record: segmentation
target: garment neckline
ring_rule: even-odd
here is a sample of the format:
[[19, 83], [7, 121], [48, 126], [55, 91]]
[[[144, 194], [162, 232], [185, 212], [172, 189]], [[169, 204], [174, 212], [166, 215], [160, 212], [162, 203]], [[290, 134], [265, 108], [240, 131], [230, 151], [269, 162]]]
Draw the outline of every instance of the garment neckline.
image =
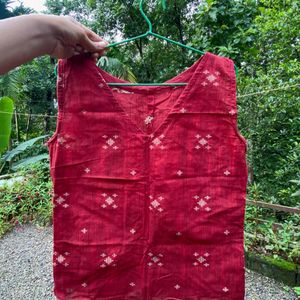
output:
[[[102, 84], [102, 88], [105, 88], [108, 92], [116, 108], [121, 112], [124, 119], [140, 133], [144, 136], [149, 137], [153, 137], [166, 126], [171, 124], [171, 116], [174, 111], [186, 100], [197, 78], [197, 74], [204, 70], [205, 64], [211, 54], [210, 52], [204, 52], [206, 53], [196, 60], [192, 65], [168, 80], [162, 83], [173, 83], [180, 82], [183, 75], [189, 74], [194, 67], [195, 69], [184, 87], [183, 91], [180, 94], [172, 107], [154, 131], [148, 133], [141, 129], [131, 118], [126, 111], [113, 94], [112, 87], [109, 86], [104, 78], [104, 74], [108, 79], [109, 77], [109, 82], [124, 83], [132, 83], [132, 82], [121, 79], [106, 71], [99, 67], [90, 59], [88, 59], [89, 64], [91, 64], [93, 69], [96, 70], [98, 75], [100, 75], [100, 79]], [[151, 91], [155, 92], [166, 88], [170, 88], [170, 86], [126, 86], [126, 89], [132, 91], [143, 91], [147, 92]]]

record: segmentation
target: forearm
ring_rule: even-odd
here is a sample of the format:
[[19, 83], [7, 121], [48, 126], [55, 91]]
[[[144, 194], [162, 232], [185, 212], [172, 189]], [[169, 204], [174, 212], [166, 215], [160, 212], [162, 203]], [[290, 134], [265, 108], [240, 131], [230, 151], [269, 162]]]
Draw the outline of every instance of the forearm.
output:
[[54, 46], [54, 36], [53, 27], [49, 21], [43, 16], [36, 14], [29, 15], [26, 15], [0, 20], [0, 74], [4, 74], [15, 67], [32, 60], [33, 58], [51, 53], [52, 49]]

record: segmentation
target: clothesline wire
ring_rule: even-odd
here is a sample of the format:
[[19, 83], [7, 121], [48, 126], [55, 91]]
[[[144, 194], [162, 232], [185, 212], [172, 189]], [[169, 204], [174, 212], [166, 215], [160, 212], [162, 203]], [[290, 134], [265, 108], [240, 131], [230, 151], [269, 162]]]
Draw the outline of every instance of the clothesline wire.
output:
[[[237, 98], [242, 98], [250, 96], [258, 95], [268, 93], [273, 91], [282, 90], [288, 89], [293, 87], [300, 86], [300, 84], [294, 84], [296, 85], [291, 85], [283, 87], [276, 88], [274, 89], [264, 90], [259, 92], [255, 92], [242, 95], [237, 95]], [[44, 117], [57, 118], [57, 115], [38, 114], [33, 114], [25, 113], [14, 112], [14, 114], [27, 116], [31, 115], [30, 116]], [[0, 111], [0, 113], [5, 114], [11, 114], [11, 113], [3, 111]], [[35, 102], [39, 102], [39, 101], [35, 101]], [[40, 102], [44, 102], [42, 101], [40, 101]]]
[[261, 94], [268, 93], [273, 91], [282, 90], [298, 86], [300, 86], [300, 84], [294, 84], [296, 85], [291, 85], [283, 87], [281, 87], [273, 89], [266, 90], [259, 92], [250, 93], [242, 95], [238, 95], [237, 98], [241, 98], [249, 96]]

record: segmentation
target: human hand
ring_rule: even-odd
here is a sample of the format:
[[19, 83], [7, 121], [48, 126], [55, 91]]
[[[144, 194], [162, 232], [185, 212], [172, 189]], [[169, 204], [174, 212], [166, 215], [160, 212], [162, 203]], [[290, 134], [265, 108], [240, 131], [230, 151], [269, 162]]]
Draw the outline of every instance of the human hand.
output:
[[82, 24], [77, 21], [73, 18], [69, 16], [61, 16], [47, 15], [51, 28], [53, 28], [53, 37], [49, 52], [48, 54], [53, 57], [58, 58], [67, 58], [80, 54], [84, 52], [89, 52], [91, 56], [96, 63], [99, 57], [106, 54], [109, 49], [106, 47], [109, 43], [102, 38], [94, 32]]

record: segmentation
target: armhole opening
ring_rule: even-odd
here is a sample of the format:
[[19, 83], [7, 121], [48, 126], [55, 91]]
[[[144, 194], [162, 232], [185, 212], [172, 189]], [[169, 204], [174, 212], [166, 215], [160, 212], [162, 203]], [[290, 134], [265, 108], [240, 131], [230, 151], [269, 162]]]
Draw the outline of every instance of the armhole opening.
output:
[[238, 117], [239, 115], [237, 102], [236, 87], [237, 86], [236, 81], [236, 75], [234, 62], [230, 59], [229, 60], [229, 65], [228, 63], [229, 73], [228, 71], [229, 77], [229, 91], [228, 96], [229, 94], [229, 99], [230, 109], [233, 109], [235, 112], [234, 116], [230, 115], [230, 117], [231, 123], [237, 136], [243, 143], [247, 151], [248, 144], [247, 139], [243, 136], [238, 127]]
[[233, 118], [231, 118], [232, 122], [231, 123], [234, 129], [237, 136], [244, 144], [247, 149], [248, 144], [247, 146], [247, 140], [241, 133], [238, 127], [238, 124], [237, 117]]
[[50, 146], [50, 144], [54, 143], [54, 142], [56, 139], [60, 131], [61, 115], [59, 111], [56, 119], [56, 127], [54, 133], [52, 135], [45, 143], [47, 146]]

